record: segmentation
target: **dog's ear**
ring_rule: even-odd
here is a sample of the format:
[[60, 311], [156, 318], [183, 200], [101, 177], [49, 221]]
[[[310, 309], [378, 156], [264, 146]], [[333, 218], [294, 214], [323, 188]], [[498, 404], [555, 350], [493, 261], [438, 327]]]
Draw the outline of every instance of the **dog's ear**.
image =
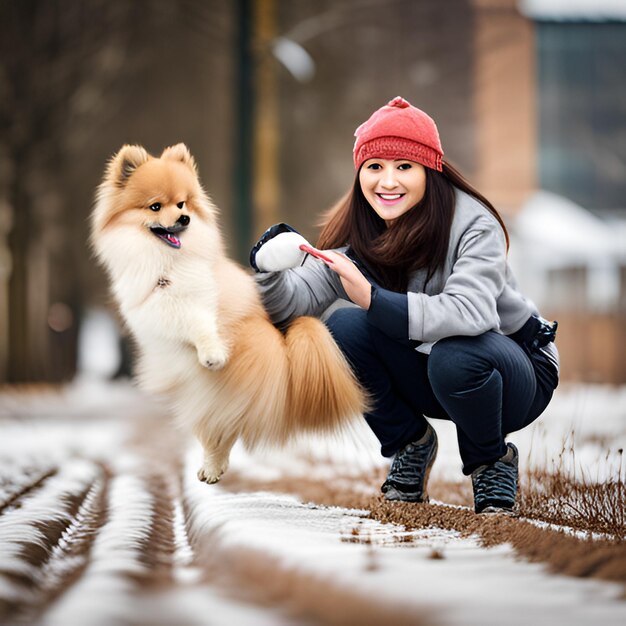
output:
[[147, 162], [150, 157], [146, 150], [143, 147], [135, 145], [124, 145], [116, 155], [111, 160], [107, 172], [107, 178], [120, 187], [124, 187], [130, 177], [139, 166]]
[[186, 165], [197, 175], [197, 169], [195, 161], [193, 157], [184, 143], [180, 143], [173, 146], [166, 148], [161, 155], [161, 159], [169, 159], [179, 161]]

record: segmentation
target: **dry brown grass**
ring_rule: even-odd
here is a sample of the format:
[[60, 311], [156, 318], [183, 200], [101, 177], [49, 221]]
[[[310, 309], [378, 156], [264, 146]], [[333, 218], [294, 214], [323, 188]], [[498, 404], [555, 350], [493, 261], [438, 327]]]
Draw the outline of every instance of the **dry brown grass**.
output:
[[[519, 515], [524, 518], [567, 527], [586, 533], [600, 533], [619, 541], [626, 541], [626, 486], [620, 465], [615, 471], [612, 476], [603, 481], [593, 480], [582, 471], [572, 472], [565, 470], [562, 460], [552, 472], [540, 467], [521, 470], [518, 503]], [[459, 482], [442, 481], [434, 479], [429, 486], [429, 492], [433, 499], [450, 504], [471, 507], [473, 503], [471, 483], [469, 479]]]
[[[607, 451], [604, 462], [608, 477], [601, 480], [597, 477], [593, 478], [588, 470], [577, 462], [574, 445], [565, 440], [560, 453], [549, 471], [542, 468], [531, 468], [522, 473], [520, 495], [520, 513], [529, 518], [571, 527], [580, 531], [603, 533], [621, 541], [626, 540], [626, 488], [623, 469], [623, 448], [615, 452]], [[575, 434], [571, 433], [571, 442]]]
[[[618, 459], [611, 476], [603, 480], [593, 480], [587, 471], [576, 463], [574, 448], [564, 446], [551, 471], [540, 468], [532, 468], [522, 472], [519, 500], [520, 514], [527, 518], [570, 527], [580, 531], [602, 533], [610, 536], [619, 541], [626, 540], [626, 488], [622, 466], [623, 452], [621, 448], [617, 451]], [[610, 465], [610, 452], [607, 452], [605, 460], [608, 468]], [[566, 466], [573, 468], [567, 471]]]

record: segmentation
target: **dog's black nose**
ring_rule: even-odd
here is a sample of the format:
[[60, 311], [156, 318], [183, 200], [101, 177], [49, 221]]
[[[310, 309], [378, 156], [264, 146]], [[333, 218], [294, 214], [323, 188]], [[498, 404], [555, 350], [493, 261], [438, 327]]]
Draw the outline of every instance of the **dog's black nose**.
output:
[[186, 215], [183, 215], [178, 218], [177, 223], [183, 226], [187, 226], [190, 222], [190, 217]]

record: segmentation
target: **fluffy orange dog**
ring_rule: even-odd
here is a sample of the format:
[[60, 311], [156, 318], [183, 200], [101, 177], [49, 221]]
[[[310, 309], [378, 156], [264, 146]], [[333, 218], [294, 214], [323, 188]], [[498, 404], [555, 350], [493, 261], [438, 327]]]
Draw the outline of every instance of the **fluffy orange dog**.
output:
[[166, 395], [179, 422], [191, 428], [204, 448], [204, 462], [197, 474], [201, 481], [216, 482], [227, 468], [230, 449], [240, 436], [248, 448], [261, 443], [283, 443], [298, 431], [327, 431], [337, 429], [343, 423], [363, 411], [365, 399], [343, 356], [320, 320], [308, 317], [298, 318], [284, 335], [273, 327], [262, 305], [251, 276], [226, 257], [217, 222], [217, 210], [200, 186], [194, 161], [185, 145], [181, 144], [165, 149], [159, 158], [152, 157], [140, 146], [124, 146], [108, 165], [92, 215], [92, 244], [97, 256], [108, 272], [119, 308], [139, 347], [138, 378], [144, 390]]

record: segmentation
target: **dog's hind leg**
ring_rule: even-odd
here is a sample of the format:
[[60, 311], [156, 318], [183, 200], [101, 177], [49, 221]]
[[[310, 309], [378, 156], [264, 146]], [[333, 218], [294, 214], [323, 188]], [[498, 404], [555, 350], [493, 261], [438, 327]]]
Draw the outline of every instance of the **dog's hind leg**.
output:
[[222, 437], [217, 440], [201, 440], [204, 452], [204, 458], [203, 463], [197, 473], [199, 480], [210, 484], [218, 482], [228, 467], [230, 452], [237, 438], [235, 435], [228, 437]]

